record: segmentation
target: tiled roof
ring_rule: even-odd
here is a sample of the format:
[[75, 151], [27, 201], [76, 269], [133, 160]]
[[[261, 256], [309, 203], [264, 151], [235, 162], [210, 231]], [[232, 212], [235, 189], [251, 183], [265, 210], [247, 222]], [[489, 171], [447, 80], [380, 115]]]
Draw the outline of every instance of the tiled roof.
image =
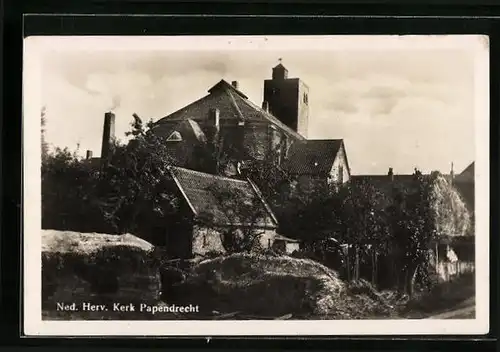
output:
[[[391, 197], [394, 190], [411, 190], [416, 186], [414, 174], [396, 174], [392, 176], [392, 181], [389, 175], [351, 175], [350, 181], [357, 184], [365, 183], [373, 186], [376, 190], [389, 197]], [[422, 176], [426, 177], [429, 175], [424, 175]]]
[[373, 184], [373, 185], [391, 187], [394, 185], [398, 186], [411, 185], [415, 179], [413, 174], [396, 174], [392, 176], [392, 181], [389, 175], [383, 175], [377, 174], [379, 175], [351, 175], [351, 179], [355, 182], [367, 182]]
[[288, 153], [287, 159], [283, 162], [283, 169], [292, 174], [310, 174], [319, 175], [328, 173], [331, 169], [334, 161], [339, 151], [343, 144], [343, 140], [339, 139], [340, 140], [310, 140], [298, 141], [292, 144]]
[[[156, 126], [167, 125], [170, 132], [171, 124], [189, 118], [201, 124], [208, 118], [210, 108], [218, 108], [220, 113], [220, 120], [222, 125], [229, 120], [237, 121], [242, 120], [257, 123], [268, 123], [272, 124], [296, 140], [304, 140], [304, 137], [284, 124], [271, 114], [252, 102], [240, 91], [227, 82], [222, 80], [210, 89], [208, 95], [161, 119], [156, 122]], [[158, 131], [163, 130], [158, 127]]]
[[470, 211], [474, 211], [475, 205], [475, 163], [473, 162], [453, 179], [453, 183], [454, 187], [458, 190], [465, 202]]
[[[170, 169], [175, 181], [191, 208], [195, 216], [200, 220], [211, 221], [214, 225], [225, 226], [237, 225], [244, 226], [255, 226], [265, 228], [277, 228], [277, 222], [275, 217], [267, 203], [265, 202], [256, 186], [250, 180], [240, 180], [208, 174], [178, 167], [171, 167]], [[232, 197], [226, 200], [227, 195]]]
[[455, 179], [458, 180], [465, 182], [467, 181], [472, 182], [474, 182], [475, 174], [475, 166], [473, 161], [472, 163], [463, 170], [460, 174], [456, 175]]
[[459, 180], [454, 180], [453, 185], [458, 191], [462, 197], [470, 211], [474, 211], [475, 203], [475, 186], [473, 182], [467, 182], [469, 181], [462, 182]]
[[[153, 129], [156, 134], [165, 137], [169, 137], [174, 131], [178, 132], [181, 138], [180, 140], [165, 141], [165, 146], [169, 153], [170, 157], [174, 159], [176, 165], [191, 168], [197, 168], [199, 160], [193, 160], [192, 156], [194, 151], [197, 146], [206, 144], [207, 138], [197, 122], [191, 119], [186, 119], [181, 121], [177, 121], [170, 125], [156, 125]], [[184, 141], [190, 141], [190, 143], [184, 143]]]

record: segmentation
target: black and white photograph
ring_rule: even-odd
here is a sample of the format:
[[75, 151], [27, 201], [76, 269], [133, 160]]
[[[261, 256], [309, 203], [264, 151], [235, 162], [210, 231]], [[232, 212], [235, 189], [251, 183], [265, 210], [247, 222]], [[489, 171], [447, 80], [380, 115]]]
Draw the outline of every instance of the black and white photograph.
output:
[[304, 335], [481, 334], [489, 331], [489, 42], [487, 36], [469, 35], [367, 36], [241, 36], [111, 37], [33, 36], [25, 39], [23, 80], [24, 226], [24, 319], [26, 334], [71, 336], [116, 335]]

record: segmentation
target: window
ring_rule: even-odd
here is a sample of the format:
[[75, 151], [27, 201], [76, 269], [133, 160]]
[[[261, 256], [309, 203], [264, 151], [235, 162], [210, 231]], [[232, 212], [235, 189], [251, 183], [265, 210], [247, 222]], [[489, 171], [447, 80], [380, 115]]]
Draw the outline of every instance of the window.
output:
[[182, 141], [182, 137], [180, 133], [177, 131], [173, 131], [167, 139], [167, 141]]
[[305, 93], [303, 97], [303, 102], [306, 104], [308, 104], [308, 95]]
[[343, 172], [344, 170], [343, 165], [340, 165], [338, 171], [339, 171], [339, 175], [338, 179], [339, 183], [343, 183]]

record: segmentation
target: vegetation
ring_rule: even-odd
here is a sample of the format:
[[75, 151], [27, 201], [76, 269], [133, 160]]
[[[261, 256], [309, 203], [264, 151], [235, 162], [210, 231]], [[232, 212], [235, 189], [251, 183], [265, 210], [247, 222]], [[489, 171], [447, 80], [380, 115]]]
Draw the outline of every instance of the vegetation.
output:
[[[395, 288], [412, 295], [417, 284], [423, 288], [432, 286], [435, 269], [432, 252], [436, 243], [451, 236], [461, 236], [466, 234], [470, 227], [469, 213], [456, 190], [437, 172], [424, 176], [416, 169], [412, 181], [401, 185], [380, 189], [367, 182], [352, 182], [328, 191], [322, 190], [306, 201], [298, 195], [288, 200], [289, 211], [280, 220], [291, 237], [299, 238], [303, 241], [305, 254], [324, 263], [335, 263], [335, 269], [341, 271], [345, 280], [357, 280], [364, 278], [375, 284]], [[331, 258], [342, 256], [342, 260]], [[328, 244], [334, 245], [327, 251]], [[380, 270], [386, 274], [380, 276]]]
[[[265, 162], [252, 165], [245, 171], [255, 182], [274, 210], [284, 235], [304, 241], [304, 255], [315, 259], [332, 266], [347, 280], [365, 279], [375, 284], [388, 279], [388, 286], [396, 286], [402, 291], [412, 294], [416, 283], [429, 287], [433, 273], [431, 250], [438, 237], [463, 235], [469, 231], [471, 224], [470, 216], [458, 193], [437, 172], [425, 177], [416, 169], [412, 183], [385, 192], [368, 183], [351, 183], [332, 189], [321, 189], [305, 198], [291, 186], [294, 181], [281, 170], [270, 163]], [[93, 232], [137, 234], [149, 241], [156, 231], [178, 214], [180, 200], [175, 196], [174, 187], [168, 168], [171, 162], [163, 139], [152, 132], [153, 122], [145, 124], [136, 116], [129, 134], [131, 141], [126, 144], [114, 140], [111, 157], [99, 168], [66, 149], [58, 149], [49, 153], [44, 137], [45, 111], [42, 115], [42, 228]], [[229, 226], [222, 239], [228, 252], [247, 252], [258, 246], [256, 224], [260, 217], [255, 204], [236, 204], [240, 197], [227, 190], [217, 190], [218, 201], [227, 204], [233, 202], [232, 208], [247, 218], [238, 220], [251, 224], [243, 228], [235, 222]], [[331, 259], [331, 243], [341, 260]], [[381, 277], [380, 272], [391, 273], [385, 275]], [[235, 218], [227, 213], [229, 219]], [[384, 265], [384, 270], [378, 267]]]
[[164, 145], [155, 134], [151, 133], [152, 123], [144, 125], [137, 117], [129, 134], [132, 138], [128, 144], [113, 141], [111, 158], [100, 165], [93, 164], [88, 160], [83, 160], [67, 149], [56, 148], [54, 152], [48, 152], [42, 161], [42, 208], [43, 228], [80, 231], [86, 232], [150, 234], [153, 227], [177, 210], [178, 199], [173, 195], [171, 177], [167, 169], [170, 164]]

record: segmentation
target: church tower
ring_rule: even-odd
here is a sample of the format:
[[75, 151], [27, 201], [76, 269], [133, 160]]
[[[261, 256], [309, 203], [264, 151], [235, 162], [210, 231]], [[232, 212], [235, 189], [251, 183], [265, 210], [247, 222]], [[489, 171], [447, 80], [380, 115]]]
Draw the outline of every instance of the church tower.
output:
[[282, 64], [280, 58], [280, 63], [272, 69], [272, 79], [268, 79], [264, 81], [264, 100], [263, 105], [267, 106], [270, 113], [276, 117], [286, 125], [303, 136], [307, 138], [309, 114], [309, 89], [307, 85], [298, 78], [288, 78], [288, 71]]

